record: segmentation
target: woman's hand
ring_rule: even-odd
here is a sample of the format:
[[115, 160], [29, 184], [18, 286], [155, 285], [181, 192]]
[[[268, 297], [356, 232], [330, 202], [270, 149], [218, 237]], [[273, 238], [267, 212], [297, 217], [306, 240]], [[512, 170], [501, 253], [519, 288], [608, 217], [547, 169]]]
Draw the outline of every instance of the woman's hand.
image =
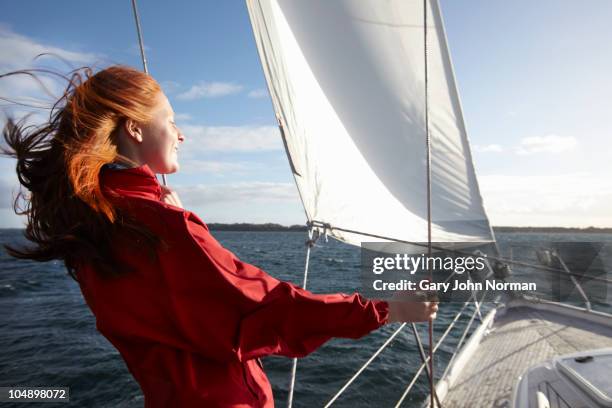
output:
[[182, 202], [181, 201], [177, 193], [169, 187], [167, 186], [161, 185], [162, 194], [161, 201], [168, 204], [172, 205], [176, 207], [183, 208]]
[[423, 322], [436, 318], [438, 309], [438, 300], [428, 300], [424, 293], [416, 294], [414, 292], [402, 291], [395, 294], [392, 299], [388, 301], [389, 307], [389, 323], [398, 322]]

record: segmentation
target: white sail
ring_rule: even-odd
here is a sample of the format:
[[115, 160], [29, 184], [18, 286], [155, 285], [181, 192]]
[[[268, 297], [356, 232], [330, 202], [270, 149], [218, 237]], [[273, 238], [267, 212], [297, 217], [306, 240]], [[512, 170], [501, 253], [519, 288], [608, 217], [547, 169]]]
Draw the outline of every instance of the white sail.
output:
[[[423, 0], [246, 0], [260, 57], [275, 109], [283, 128], [285, 146], [308, 220], [332, 225], [331, 235], [351, 244], [377, 240], [347, 230], [412, 242], [427, 242], [427, 182], [426, 159], [424, 25]], [[427, 43], [429, 127], [431, 140], [432, 224], [432, 240], [437, 242], [492, 241], [493, 237], [478, 188], [438, 3], [434, 0], [428, 2]]]

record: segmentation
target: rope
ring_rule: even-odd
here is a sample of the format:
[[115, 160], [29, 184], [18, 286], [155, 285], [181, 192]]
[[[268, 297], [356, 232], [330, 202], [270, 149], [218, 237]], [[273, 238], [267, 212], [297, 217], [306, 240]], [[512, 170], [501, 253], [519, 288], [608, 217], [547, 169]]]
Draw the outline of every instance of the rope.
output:
[[[438, 341], [435, 346], [433, 352], [435, 353], [452, 329], [457, 322], [459, 318], [463, 313], [468, 304], [472, 302], [469, 300], [463, 303], [463, 305], [460, 311], [456, 315]], [[419, 368], [408, 385], [406, 389], [396, 404], [394, 408], [399, 408], [402, 403], [412, 388], [415, 384], [419, 376], [427, 365], [424, 361]], [[471, 325], [471, 323], [475, 315], [474, 313], [468, 327], [467, 327], [463, 337], [465, 337], [465, 334]], [[481, 303], [484, 298], [484, 294], [481, 299]], [[426, 360], [430, 361], [429, 356]], [[474, 299], [475, 302], [478, 299]]]
[[[145, 52], [143, 39], [140, 22], [136, 1], [137, 0], [131, 0], [134, 15], [137, 32], [140, 50], [143, 67], [143, 71], [148, 75], [148, 67]], [[162, 182], [165, 187], [167, 183], [166, 175], [162, 173]]]
[[[438, 349], [456, 323], [470, 301], [466, 301], [460, 311], [456, 315], [436, 344], [433, 350], [434, 352]], [[395, 408], [399, 407], [412, 388], [416, 382], [423, 369], [428, 365], [424, 361], [413, 377], [411, 381], [395, 406]], [[429, 362], [429, 355], [426, 360]]]
[[[401, 331], [408, 323], [403, 323], [361, 367], [343, 386], [328, 402], [323, 408], [329, 408], [338, 398], [370, 364], [391, 342]], [[453, 328], [467, 307], [471, 303], [471, 299], [463, 303], [462, 307], [449, 324], [434, 348], [434, 353], [442, 343]], [[404, 394], [395, 407], [399, 406], [414, 384], [416, 380], [424, 368], [426, 368], [430, 357], [426, 357], [425, 361], [421, 365], [419, 370], [415, 374]], [[475, 300], [474, 296], [471, 297]]]
[[[306, 242], [306, 255], [304, 273], [302, 288], [306, 290], [308, 272], [311, 249], [314, 245], [319, 236], [318, 231], [315, 233], [314, 229], [310, 228], [308, 232], [308, 239]], [[297, 358], [293, 358], [290, 379], [290, 383], [288, 395], [287, 406], [289, 408], [293, 407], [292, 406], [296, 375], [297, 365]]]
[[[432, 221], [431, 188], [431, 141], [429, 129], [428, 80], [428, 61], [427, 32], [428, 28], [427, 23], [427, 0], [423, 0], [424, 32], [424, 90], [425, 116], [426, 150], [426, 165], [427, 187], [427, 224], [428, 246], [428, 257], [432, 257]], [[429, 318], [428, 325], [429, 357], [429, 369], [430, 403], [431, 408], [435, 408], [434, 371], [434, 366], [433, 361], [434, 357], [433, 346], [433, 320]], [[433, 282], [433, 272], [429, 268], [429, 280]]]
[[[419, 351], [422, 361], [422, 363], [426, 363], [427, 359], [424, 348], [421, 341], [420, 336], [415, 325], [414, 321], [411, 325], [413, 332]], [[439, 400], [437, 393], [434, 388], [433, 393], [434, 397], [439, 407], [442, 406]], [[432, 377], [431, 372], [428, 365], [426, 365], [427, 370], [426, 371], [429, 380], [430, 382]]]

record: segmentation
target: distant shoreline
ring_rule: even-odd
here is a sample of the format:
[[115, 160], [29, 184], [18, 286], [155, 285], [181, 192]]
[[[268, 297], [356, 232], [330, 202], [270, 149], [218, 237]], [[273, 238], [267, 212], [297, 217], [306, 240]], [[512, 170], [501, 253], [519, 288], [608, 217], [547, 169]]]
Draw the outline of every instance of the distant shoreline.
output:
[[[300, 232], [307, 231], [306, 225], [296, 225], [286, 226], [274, 223], [264, 223], [260, 224], [248, 223], [207, 223], [209, 229], [213, 231], [260, 232]], [[525, 233], [612, 233], [612, 228], [586, 227], [587, 228], [565, 227], [524, 227], [502, 226], [494, 226], [493, 229], [496, 233], [518, 232]], [[24, 228], [0, 228], [1, 229], [13, 229], [18, 230]]]
[[[234, 223], [230, 224], [222, 223], [208, 223], [209, 230], [218, 231], [263, 231], [276, 232], [307, 231], [306, 225], [299, 225], [285, 226], [273, 223], [258, 224], [244, 223]], [[612, 228], [606, 228], [588, 227], [584, 228], [568, 227], [523, 227], [501, 226], [493, 227], [494, 232], [520, 232], [549, 233], [612, 233]]]
[[612, 228], [587, 227], [583, 228], [571, 227], [523, 227], [501, 226], [495, 226], [491, 228], [493, 228], [494, 232], [525, 232], [548, 233], [565, 233], [569, 232], [582, 233], [612, 233]]
[[253, 224], [251, 223], [233, 223], [229, 224], [223, 223], [206, 223], [211, 231], [247, 231], [270, 232], [278, 232], [307, 231], [307, 227], [304, 225], [296, 225], [286, 226], [274, 223]]

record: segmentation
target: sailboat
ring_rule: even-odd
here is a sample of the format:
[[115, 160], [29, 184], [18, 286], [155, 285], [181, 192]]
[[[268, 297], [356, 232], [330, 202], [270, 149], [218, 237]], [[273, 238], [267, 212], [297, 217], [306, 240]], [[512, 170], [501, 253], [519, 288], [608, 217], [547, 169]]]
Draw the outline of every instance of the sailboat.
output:
[[[496, 249], [496, 242], [480, 193], [438, 0], [246, 0], [254, 36], [287, 156], [305, 212], [311, 242], [323, 235], [357, 246], [366, 241], [413, 243], [426, 243], [430, 249], [435, 242], [489, 243]], [[396, 406], [401, 406], [421, 373], [429, 375], [432, 392], [425, 405], [451, 407], [555, 407], [612, 406], [612, 387], [597, 374], [609, 369], [612, 358], [612, 315], [593, 310], [578, 281], [572, 280], [577, 291], [584, 297], [584, 306], [570, 305], [507, 290], [468, 338], [469, 330], [480, 311], [478, 298], [466, 303], [436, 344], [430, 336], [430, 356], [426, 355], [415, 326], [411, 325], [419, 344], [422, 362]], [[442, 374], [432, 372], [432, 357], [469, 303], [476, 305], [451, 361]], [[330, 407], [399, 332], [410, 325], [401, 325], [398, 329], [328, 403]], [[491, 273], [504, 279], [512, 261], [495, 252]], [[297, 361], [293, 361], [288, 406], [292, 407]], [[303, 286], [306, 282], [311, 244], [307, 249]], [[555, 251], [548, 254], [563, 263], [562, 257]], [[572, 271], [565, 267], [562, 272], [572, 276]]]

